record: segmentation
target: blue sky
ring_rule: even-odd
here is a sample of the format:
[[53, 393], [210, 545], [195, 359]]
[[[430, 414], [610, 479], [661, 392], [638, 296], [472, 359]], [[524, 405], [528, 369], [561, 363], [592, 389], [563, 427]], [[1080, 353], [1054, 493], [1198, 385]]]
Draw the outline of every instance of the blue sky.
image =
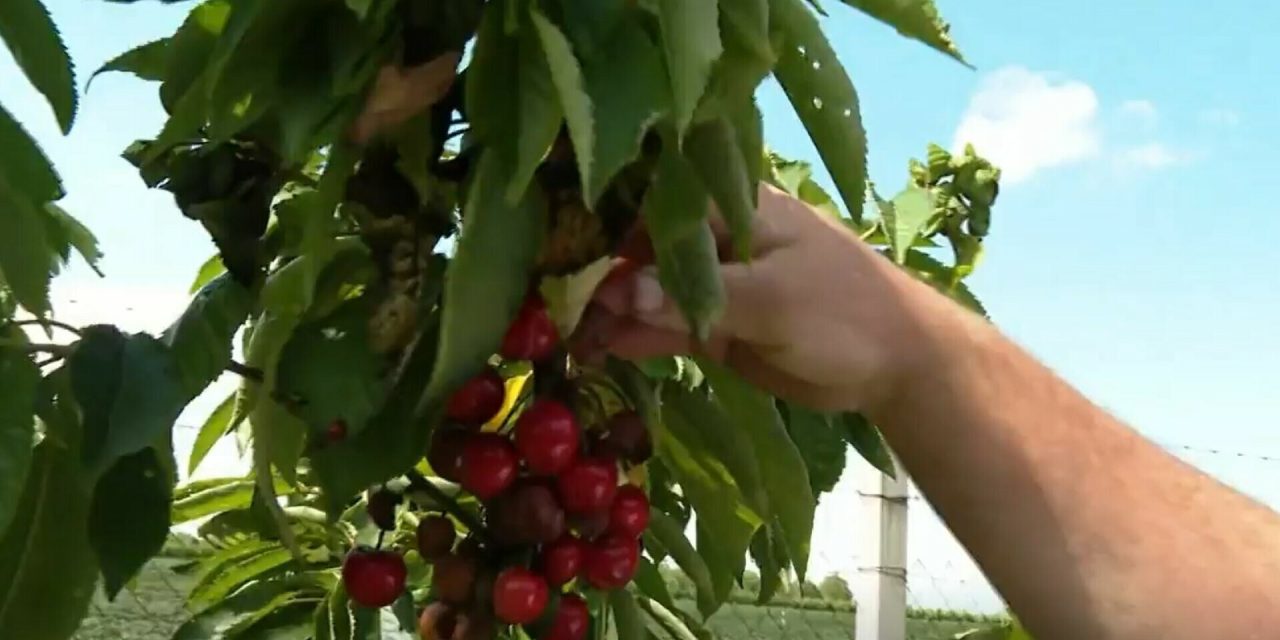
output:
[[[1280, 5], [1258, 2], [1012, 2], [940, 0], [973, 72], [830, 0], [824, 0], [832, 17], [825, 24], [862, 96], [863, 114], [870, 135], [872, 176], [885, 191], [904, 182], [906, 158], [922, 155], [926, 143], [974, 137], [980, 151], [1005, 166], [1007, 178], [986, 250], [988, 254], [972, 284], [1002, 329], [1103, 405], [1160, 442], [1280, 457], [1280, 296], [1271, 246], [1280, 235], [1280, 187], [1274, 150], [1280, 143], [1280, 88], [1264, 46], [1280, 14]], [[178, 214], [167, 194], [147, 191], [119, 153], [132, 139], [154, 135], [163, 120], [153, 86], [122, 75], [101, 76], [84, 98], [74, 133], [63, 139], [46, 104], [21, 79], [6, 52], [0, 52], [0, 101], [28, 126], [55, 161], [70, 190], [65, 206], [95, 230], [106, 253], [104, 282], [76, 267], [56, 287], [65, 317], [124, 318], [154, 329], [178, 311], [190, 276], [212, 249], [203, 232]], [[84, 80], [102, 62], [133, 44], [169, 34], [191, 5], [54, 0], [50, 4]], [[1274, 505], [1280, 505], [1280, 463], [1222, 454], [1185, 454], [1201, 467]], [[761, 94], [769, 143], [788, 156], [817, 159], [778, 88], [768, 84]]]

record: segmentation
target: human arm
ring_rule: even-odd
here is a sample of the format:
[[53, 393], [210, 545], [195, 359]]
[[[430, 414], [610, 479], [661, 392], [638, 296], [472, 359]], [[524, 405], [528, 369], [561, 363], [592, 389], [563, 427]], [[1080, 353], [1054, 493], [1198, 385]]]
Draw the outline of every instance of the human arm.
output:
[[[1280, 517], [1184, 464], [1099, 409], [983, 321], [918, 282], [867, 247], [843, 227], [767, 186], [762, 190], [753, 262], [722, 266], [729, 306], [707, 349], [755, 383], [783, 397], [823, 409], [864, 411], [877, 423], [920, 489], [1037, 638], [1245, 638], [1268, 633], [1280, 623]], [[579, 341], [626, 358], [689, 352], [691, 345], [675, 305], [663, 296], [650, 271], [609, 280], [597, 293], [597, 309]]]

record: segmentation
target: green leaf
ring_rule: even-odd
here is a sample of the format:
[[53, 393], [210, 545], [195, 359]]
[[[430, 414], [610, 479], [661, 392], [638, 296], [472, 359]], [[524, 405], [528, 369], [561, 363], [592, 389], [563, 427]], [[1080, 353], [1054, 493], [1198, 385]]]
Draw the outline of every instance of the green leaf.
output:
[[43, 209], [46, 214], [47, 230], [49, 243], [64, 265], [70, 260], [70, 252], [73, 248], [99, 276], [103, 275], [97, 266], [103, 256], [96, 237], [89, 229], [55, 203], [45, 203]]
[[10, 113], [0, 106], [0, 149], [4, 149], [4, 154], [0, 158], [0, 189], [6, 181], [12, 191], [23, 196], [25, 200], [35, 205], [60, 199], [64, 194], [63, 187], [51, 163], [31, 136], [27, 133]]
[[320, 9], [305, 0], [277, 0], [267, 3], [234, 3], [229, 22], [215, 51], [209, 78], [209, 138], [226, 139], [251, 124], [272, 106], [280, 94], [281, 82], [281, 62], [290, 50], [307, 32], [298, 27], [313, 18]]
[[[182, 487], [180, 495], [175, 495], [172, 503], [170, 519], [174, 525], [179, 524], [222, 512], [250, 508], [256, 483], [250, 478], [218, 478], [219, 484], [203, 488], [197, 491], [182, 491], [188, 487]], [[287, 492], [287, 486], [282, 483], [277, 488]]]
[[169, 348], [177, 365], [182, 386], [188, 398], [193, 398], [219, 377], [231, 361], [233, 337], [245, 321], [255, 302], [253, 294], [226, 273], [213, 280], [199, 291], [179, 319], [164, 332], [162, 339]]
[[720, 405], [754, 445], [770, 506], [780, 525], [790, 558], [799, 579], [803, 581], [807, 568], [816, 502], [810, 484], [804, 459], [791, 439], [771, 397], [759, 391], [722, 365], [700, 358], [699, 363]]
[[654, 600], [669, 610], [675, 607], [673, 600], [665, 581], [657, 566], [647, 558], [641, 557], [634, 580], [634, 584], [640, 593]]
[[888, 447], [878, 429], [869, 423], [865, 417], [856, 413], [845, 413], [840, 415], [835, 424], [841, 435], [869, 463], [885, 474], [891, 477], [896, 477], [896, 468]]
[[740, 48], [759, 59], [772, 64], [776, 57], [770, 44], [769, 27], [768, 0], [728, 0], [720, 3], [721, 30], [725, 41], [726, 53], [733, 48]]
[[502, 187], [510, 177], [497, 154], [486, 152], [481, 155], [464, 209], [461, 233], [446, 278], [438, 354], [429, 385], [416, 412], [420, 416], [439, 407], [448, 393], [477, 372], [495, 351], [524, 298], [545, 227], [545, 202], [529, 193], [519, 205], [513, 207], [506, 204]]
[[[62, 449], [52, 438], [46, 438], [36, 449], [16, 516], [0, 544], [0, 637], [30, 640], [62, 640], [71, 636], [86, 613], [92, 597], [98, 572], [96, 559], [89, 544], [85, 522], [90, 508], [85, 479], [81, 472], [78, 452], [73, 448]], [[74, 430], [73, 424], [59, 426]]]
[[[0, 236], [0, 275], [19, 303], [34, 315], [42, 317], [49, 309], [49, 283], [55, 258], [47, 243], [45, 214], [30, 200], [16, 190], [14, 185], [0, 173], [0, 223], [5, 231]], [[9, 161], [7, 149], [4, 162]]]
[[210, 60], [219, 35], [225, 30], [231, 11], [231, 2], [227, 0], [205, 0], [191, 11], [170, 40], [167, 63], [163, 73], [164, 81], [160, 89], [161, 102], [171, 114], [176, 111], [175, 107], [188, 91], [199, 80]]
[[194, 608], [202, 608], [212, 606], [224, 599], [242, 585], [288, 563], [292, 559], [289, 552], [276, 543], [254, 543], [222, 552], [201, 563], [209, 567], [188, 595], [188, 604]]
[[584, 188], [584, 201], [593, 208], [620, 170], [640, 155], [643, 139], [650, 126], [669, 110], [670, 94], [659, 48], [636, 21], [629, 20], [620, 26], [596, 56], [583, 59], [584, 83], [594, 109], [596, 125], [592, 158], [591, 180]]
[[514, 164], [517, 133], [512, 127], [524, 124], [518, 111], [521, 101], [510, 99], [511, 88], [520, 86], [520, 65], [518, 44], [516, 40], [507, 36], [504, 30], [503, 2], [489, 2], [485, 4], [473, 47], [472, 59], [466, 71], [465, 92], [465, 111], [471, 127], [469, 135], [489, 149], [488, 155], [498, 155], [505, 164]]
[[[306, 430], [305, 424], [281, 405], [272, 392], [277, 388], [277, 368], [283, 348], [299, 322], [298, 315], [279, 315], [263, 312], [255, 323], [246, 352], [246, 365], [264, 372], [263, 381], [246, 381], [242, 383], [241, 394], [245, 399], [254, 442], [255, 465], [260, 460], [272, 465], [290, 482], [294, 481], [298, 459], [302, 452]], [[241, 418], [238, 410], [232, 419], [233, 423]]]
[[551, 78], [554, 83], [575, 152], [584, 191], [589, 190], [594, 181], [592, 175], [594, 168], [593, 155], [595, 147], [595, 126], [592, 101], [585, 91], [582, 70], [568, 40], [556, 26], [536, 9], [532, 9], [530, 15], [549, 65]]
[[719, 271], [719, 259], [714, 237], [706, 221], [708, 194], [690, 163], [672, 149], [666, 149], [661, 156], [657, 175], [644, 200], [642, 211], [654, 247], [660, 280], [665, 290], [678, 304], [696, 338], [704, 343], [710, 336], [711, 328], [724, 311], [725, 295]]
[[707, 618], [719, 608], [720, 600], [717, 596], [711, 571], [706, 562], [686, 537], [679, 522], [657, 509], [652, 509], [648, 531], [667, 551], [669, 555], [694, 584], [696, 591], [698, 610]]
[[732, 235], [735, 251], [741, 261], [749, 261], [751, 256], [751, 232], [755, 211], [755, 186], [751, 181], [749, 166], [760, 166], [759, 162], [749, 163], [738, 143], [733, 126], [725, 118], [717, 118], [697, 125], [690, 130], [684, 145], [684, 154], [713, 198]]
[[198, 432], [189, 457], [188, 466], [188, 474], [193, 474], [199, 465], [219, 439], [231, 431], [235, 427], [231, 420], [234, 413], [234, 402], [237, 395], [233, 392], [222, 401], [206, 419]]
[[609, 593], [609, 604], [612, 611], [618, 640], [648, 640], [648, 633], [641, 612], [633, 595], [625, 589], [617, 589]]
[[330, 632], [333, 640], [350, 640], [353, 636], [353, 623], [349, 598], [342, 581], [338, 581], [327, 595], [326, 603], [329, 613]]
[[935, 213], [934, 200], [929, 191], [912, 184], [896, 195], [891, 202], [881, 204], [881, 214], [895, 262], [904, 265], [909, 250], [921, 235], [921, 231], [928, 225]]
[[6, 0], [0, 7], [0, 38], [8, 47], [15, 61], [29, 80], [46, 98], [54, 111], [63, 133], [69, 133], [76, 112], [77, 100], [72, 64], [60, 35], [47, 10], [39, 0]]
[[269, 603], [285, 601], [280, 599], [283, 595], [287, 601], [302, 586], [308, 586], [312, 579], [301, 577], [263, 580], [250, 584], [224, 600], [219, 601], [187, 620], [172, 636], [173, 640], [210, 640], [224, 638], [223, 631], [259, 611]]
[[692, 122], [694, 113], [706, 89], [713, 67], [723, 50], [720, 36], [718, 0], [656, 0], [664, 50], [674, 103], [674, 114], [678, 138], [682, 136]]
[[760, 455], [753, 440], [742, 438], [742, 427], [737, 421], [738, 416], [725, 411], [723, 404], [715, 402], [705, 394], [674, 385], [665, 385], [662, 392], [663, 423], [669, 435], [691, 449], [702, 451], [710, 455], [729, 472], [741, 493], [745, 505], [761, 520], [770, 520], [772, 516], [770, 497], [761, 468]]
[[[20, 505], [27, 476], [31, 466], [33, 448], [35, 444], [35, 419], [34, 414], [41, 373], [28, 356], [15, 351], [0, 348], [0, 380], [4, 381], [0, 389], [0, 539], [2, 539]], [[18, 333], [17, 329], [5, 333]]]
[[105, 63], [91, 75], [86, 85], [86, 92], [98, 75], [109, 72], [128, 72], [144, 80], [153, 81], [163, 81], [168, 64], [169, 45], [173, 38], [162, 38], [135, 47], [119, 55]]
[[855, 222], [860, 220], [867, 176], [867, 138], [862, 123], [858, 97], [853, 85], [815, 18], [800, 0], [772, 0], [771, 5], [771, 24], [780, 33], [779, 58], [774, 73], [800, 118], [841, 195], [846, 209]]
[[530, 5], [537, 30], [525, 28], [518, 32], [519, 62], [518, 79], [519, 125], [516, 139], [513, 177], [506, 191], [506, 202], [514, 205], [523, 198], [537, 168], [558, 135], [564, 114], [553, 78], [552, 70], [539, 38], [546, 29], [554, 32], [544, 37], [564, 39], [557, 29]]
[[842, 0], [847, 4], [895, 28], [900, 34], [923, 43], [963, 63], [964, 59], [952, 40], [949, 33], [950, 26], [940, 18], [939, 13], [933, 0]]
[[776, 521], [757, 530], [751, 541], [750, 554], [759, 571], [761, 581], [756, 601], [757, 604], [765, 604], [772, 600], [784, 583], [784, 573], [789, 565], [782, 533]]
[[113, 327], [92, 326], [84, 329], [82, 338], [69, 360], [71, 384], [84, 416], [85, 440], [84, 460], [91, 476], [96, 476], [112, 466], [116, 459], [142, 450], [170, 432], [187, 399], [179, 382], [177, 368], [164, 345], [147, 334], [135, 334], [126, 336]]
[[945, 265], [928, 254], [921, 251], [912, 250], [906, 256], [905, 267], [912, 273], [929, 284], [942, 293], [952, 298], [972, 311], [985, 317], [989, 315], [982, 303], [964, 282], [957, 277], [954, 269]]
[[163, 546], [169, 530], [172, 483], [170, 475], [160, 459], [161, 453], [152, 447], [119, 459], [98, 481], [95, 487], [88, 519], [89, 541], [97, 557], [103, 576], [105, 592], [109, 600], [113, 600], [119, 592]]
[[764, 179], [765, 167], [765, 152], [762, 114], [755, 100], [752, 98], [731, 103], [727, 108], [727, 116], [737, 136], [738, 146], [746, 164], [748, 183], [750, 187], [751, 204], [753, 208], [758, 205], [758, 189], [760, 182]]
[[846, 463], [846, 442], [831, 424], [831, 416], [803, 408], [789, 403], [785, 408], [785, 416], [789, 434], [804, 460], [813, 494], [815, 496], [831, 491], [835, 486], [844, 471]]

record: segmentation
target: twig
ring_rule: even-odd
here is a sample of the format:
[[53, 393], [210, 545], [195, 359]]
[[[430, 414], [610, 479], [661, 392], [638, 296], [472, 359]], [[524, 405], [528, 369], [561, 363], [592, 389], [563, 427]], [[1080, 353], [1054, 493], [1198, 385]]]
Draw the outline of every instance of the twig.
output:
[[0, 337], [0, 348], [9, 348], [19, 350], [26, 354], [39, 353], [48, 353], [57, 355], [61, 357], [67, 357], [71, 352], [72, 348], [68, 345], [64, 345], [48, 343], [32, 343], [24, 341], [7, 340]]
[[35, 361], [35, 367], [42, 369], [47, 366], [64, 359], [63, 355], [54, 354], [44, 359]]
[[472, 514], [461, 507], [454, 498], [446, 494], [432, 482], [416, 471], [411, 471], [405, 475], [410, 480], [410, 490], [419, 490], [427, 494], [449, 513], [466, 525], [469, 531], [482, 538], [487, 538], [483, 526]]
[[9, 323], [13, 326], [26, 326], [35, 325], [43, 327], [49, 326], [58, 328], [79, 336], [82, 334], [79, 328], [64, 322], [52, 319], [27, 319], [25, 320], [16, 320]]
[[226, 367], [226, 370], [233, 373], [250, 380], [261, 383], [264, 379], [264, 373], [259, 369], [253, 368], [232, 359]]

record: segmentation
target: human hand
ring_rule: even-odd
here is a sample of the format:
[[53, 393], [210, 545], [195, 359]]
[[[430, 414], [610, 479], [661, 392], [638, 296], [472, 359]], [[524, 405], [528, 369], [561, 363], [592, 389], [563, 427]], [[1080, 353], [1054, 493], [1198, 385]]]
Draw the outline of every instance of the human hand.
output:
[[696, 351], [725, 363], [756, 385], [776, 395], [821, 410], [866, 410], [889, 401], [914, 359], [914, 345], [921, 343], [920, 313], [912, 311], [936, 295], [869, 247], [844, 225], [775, 188], [762, 184], [752, 237], [752, 260], [748, 263], [733, 261], [727, 229], [713, 214], [712, 224], [721, 248], [721, 271], [727, 298], [726, 309], [707, 344], [698, 349], [678, 308], [659, 283], [648, 240], [642, 233], [619, 252], [625, 257], [600, 286], [573, 340], [575, 353], [588, 358], [606, 353], [629, 360], [668, 355], [690, 355]]

